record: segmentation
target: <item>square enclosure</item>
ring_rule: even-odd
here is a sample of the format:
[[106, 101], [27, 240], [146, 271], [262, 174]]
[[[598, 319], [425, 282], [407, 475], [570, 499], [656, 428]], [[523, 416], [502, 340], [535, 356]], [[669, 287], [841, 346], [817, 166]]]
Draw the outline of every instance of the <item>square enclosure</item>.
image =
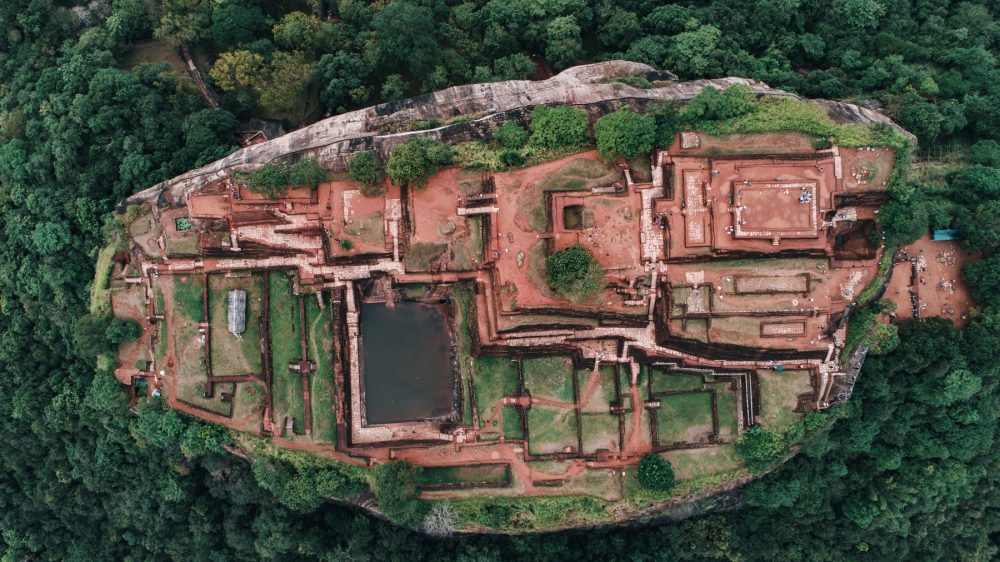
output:
[[739, 238], [809, 238], [818, 236], [818, 217], [817, 186], [816, 182], [776, 182], [768, 183], [734, 182], [732, 189], [734, 194], [734, 237]]

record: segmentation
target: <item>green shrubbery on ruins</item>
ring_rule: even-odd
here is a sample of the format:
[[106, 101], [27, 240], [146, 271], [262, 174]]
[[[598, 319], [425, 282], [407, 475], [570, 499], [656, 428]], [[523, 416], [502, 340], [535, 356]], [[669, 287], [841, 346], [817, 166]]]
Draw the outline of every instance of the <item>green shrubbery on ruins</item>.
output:
[[530, 127], [531, 133], [529, 142], [538, 148], [553, 149], [582, 146], [588, 143], [588, 129], [589, 125], [587, 115], [583, 111], [567, 106], [550, 106], [539, 105], [532, 109]]
[[595, 134], [598, 153], [604, 158], [611, 159], [619, 157], [629, 159], [649, 153], [653, 146], [656, 139], [656, 124], [654, 118], [636, 113], [627, 109], [621, 109], [602, 117], [595, 122]]
[[286, 194], [289, 186], [303, 186], [315, 189], [322, 182], [327, 180], [329, 173], [315, 158], [306, 157], [298, 160], [295, 164], [275, 163], [269, 163], [249, 173], [240, 176], [240, 180], [246, 183], [247, 189], [273, 199], [279, 198]]
[[667, 492], [673, 489], [675, 485], [675, 475], [671, 463], [659, 455], [654, 453], [649, 453], [641, 457], [637, 465], [637, 477], [641, 485], [648, 489], [663, 492]]
[[360, 189], [365, 196], [380, 196], [384, 191], [383, 183], [386, 175], [384, 167], [380, 164], [374, 151], [367, 150], [355, 152], [351, 157], [348, 164], [349, 177], [360, 184]]
[[604, 288], [605, 282], [605, 272], [592, 255], [582, 246], [578, 244], [554, 253], [546, 258], [545, 265], [546, 278], [550, 287], [557, 292], [573, 300], [582, 300], [594, 295]]
[[391, 153], [385, 171], [392, 182], [398, 185], [409, 185], [417, 189], [424, 187], [428, 179], [442, 167], [451, 163], [454, 157], [454, 153], [451, 147], [438, 141], [427, 138], [416, 138], [394, 148]]

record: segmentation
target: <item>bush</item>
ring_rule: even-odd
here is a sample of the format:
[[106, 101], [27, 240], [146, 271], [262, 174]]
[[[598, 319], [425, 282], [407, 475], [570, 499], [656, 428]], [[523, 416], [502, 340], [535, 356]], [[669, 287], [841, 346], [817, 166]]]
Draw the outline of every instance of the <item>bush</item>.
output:
[[361, 191], [365, 196], [372, 197], [382, 195], [385, 191], [383, 183], [385, 178], [385, 170], [379, 163], [374, 151], [360, 151], [353, 154], [348, 163], [349, 177], [360, 184]]
[[644, 455], [640, 460], [637, 467], [637, 476], [640, 484], [644, 487], [648, 489], [666, 492], [672, 490], [675, 484], [675, 475], [672, 466], [669, 461], [657, 454], [649, 453]]
[[585, 145], [588, 139], [587, 132], [588, 122], [587, 115], [582, 111], [566, 106], [549, 107], [545, 106], [536, 106], [532, 112], [530, 126], [531, 132], [530, 143], [536, 146], [553, 149], [565, 147]]
[[785, 455], [785, 447], [781, 435], [775, 432], [766, 430], [758, 426], [754, 426], [742, 434], [737, 444], [737, 453], [750, 470], [754, 472], [762, 472]]
[[307, 186], [311, 189], [316, 189], [319, 184], [327, 180], [328, 176], [328, 172], [319, 162], [315, 157], [304, 157], [297, 161], [294, 165], [290, 166], [289, 173], [289, 183], [292, 185]]
[[398, 185], [409, 184], [418, 189], [424, 187], [428, 178], [436, 173], [440, 167], [452, 163], [454, 153], [450, 147], [438, 141], [427, 138], [417, 138], [395, 148], [391, 154], [386, 168], [386, 172], [390, 179]]
[[420, 524], [428, 510], [426, 504], [417, 498], [417, 485], [420, 475], [420, 469], [404, 461], [394, 461], [379, 465], [373, 470], [372, 481], [372, 488], [377, 498], [380, 511], [391, 520], [397, 523], [412, 526], [416, 526]]
[[528, 137], [527, 131], [523, 128], [512, 121], [506, 121], [493, 131], [493, 137], [503, 148], [510, 149], [520, 149], [527, 143]]
[[606, 115], [598, 120], [595, 125], [595, 130], [598, 153], [604, 158], [622, 157], [628, 159], [634, 158], [640, 155], [649, 153], [656, 138], [656, 124], [653, 118], [644, 116], [623, 108], [613, 113]]
[[525, 161], [524, 155], [519, 151], [511, 149], [505, 149], [499, 153], [499, 160], [507, 167], [518, 167], [524, 165]]
[[578, 244], [552, 254], [546, 260], [545, 265], [547, 281], [552, 289], [574, 300], [580, 300], [595, 294], [604, 288], [604, 270], [584, 247]]

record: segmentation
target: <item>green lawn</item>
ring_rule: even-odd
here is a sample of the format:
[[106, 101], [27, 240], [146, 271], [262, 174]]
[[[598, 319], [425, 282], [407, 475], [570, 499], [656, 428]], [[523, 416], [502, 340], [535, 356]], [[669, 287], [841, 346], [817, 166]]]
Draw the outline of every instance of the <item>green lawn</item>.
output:
[[426, 467], [421, 470], [420, 485], [467, 483], [508, 483], [510, 479], [509, 464], [487, 464], [485, 465], [473, 465]]
[[719, 422], [719, 436], [724, 439], [736, 439], [737, 433], [737, 393], [727, 385], [718, 384], [712, 386], [716, 391], [716, 406]]
[[[211, 355], [213, 376], [228, 376], [262, 372], [259, 326], [259, 320], [262, 313], [263, 282], [259, 275], [235, 277], [214, 274], [209, 276], [209, 318], [211, 329]], [[228, 331], [228, 297], [230, 290], [239, 289], [246, 291], [246, 328], [240, 339]]]
[[269, 274], [271, 357], [273, 378], [272, 387], [276, 423], [283, 424], [286, 416], [294, 418], [295, 434], [304, 434], [304, 421], [305, 407], [300, 374], [289, 372], [288, 363], [301, 358], [300, 339], [300, 329], [298, 299], [292, 295], [292, 280], [285, 272], [273, 271]]
[[201, 322], [203, 313], [202, 304], [202, 285], [200, 276], [191, 275], [169, 276], [173, 284], [173, 296], [175, 307], [175, 312], [182, 314], [195, 323]]
[[770, 370], [759, 370], [758, 377], [760, 392], [760, 409], [762, 421], [762, 425], [769, 429], [777, 431], [783, 431], [793, 424], [801, 416], [793, 411], [797, 404], [797, 395], [813, 392], [808, 371], [802, 370], [786, 370], [781, 372]]
[[711, 396], [709, 392], [694, 392], [681, 394], [663, 396], [659, 398], [661, 405], [657, 413], [657, 420], [658, 440], [661, 445], [668, 445], [678, 442], [697, 442], [699, 437], [711, 432], [712, 417]]
[[[615, 368], [610, 365], [603, 365], [597, 373], [598, 380], [597, 387], [582, 406], [582, 412], [605, 413], [609, 411], [611, 403], [617, 399], [615, 380]], [[586, 370], [577, 370], [579, 388], [581, 393], [587, 388], [591, 376], [595, 376], [592, 369]]]
[[673, 391], [700, 390], [703, 384], [701, 375], [687, 373], [669, 372], [655, 368], [653, 369], [652, 388], [653, 393], [659, 393]]
[[332, 360], [333, 356], [333, 337], [331, 319], [331, 310], [329, 305], [321, 310], [314, 295], [305, 296], [306, 321], [308, 338], [307, 342], [309, 359], [318, 367], [311, 380], [312, 439], [318, 442], [336, 443], [337, 437], [336, 416], [334, 398], [335, 390]]
[[526, 388], [532, 396], [570, 403], [574, 402], [572, 377], [573, 371], [572, 363], [569, 357], [563, 356], [549, 356], [537, 358], [523, 359], [523, 370]]
[[524, 439], [524, 435], [520, 423], [520, 414], [518, 409], [510, 406], [504, 406], [502, 413], [502, 428], [505, 439]]
[[473, 424], [472, 399], [470, 389], [472, 354], [472, 344], [469, 323], [469, 312], [472, 305], [472, 293], [468, 286], [458, 284], [450, 286], [449, 291], [456, 307], [455, 316], [455, 328], [454, 339], [456, 347], [460, 378], [464, 390], [463, 395], [463, 423], [469, 426]]
[[619, 432], [618, 416], [604, 413], [582, 414], [581, 419], [583, 443], [583, 453], [593, 453], [600, 449], [606, 449], [612, 451], [619, 451], [621, 446]]
[[542, 454], [563, 452], [566, 447], [572, 447], [575, 451], [579, 445], [577, 438], [576, 410], [571, 408], [551, 408], [534, 404], [528, 411], [529, 451], [533, 454]]
[[723, 445], [721, 446], [698, 449], [670, 451], [662, 454], [665, 458], [671, 462], [678, 480], [685, 480], [708, 474], [736, 469], [742, 466], [735, 449], [735, 445]]
[[512, 360], [506, 357], [498, 357], [480, 356], [473, 359], [474, 371], [474, 377], [477, 407], [481, 424], [485, 423], [492, 411], [493, 405], [504, 397], [512, 395], [517, 391], [518, 381], [516, 365]]

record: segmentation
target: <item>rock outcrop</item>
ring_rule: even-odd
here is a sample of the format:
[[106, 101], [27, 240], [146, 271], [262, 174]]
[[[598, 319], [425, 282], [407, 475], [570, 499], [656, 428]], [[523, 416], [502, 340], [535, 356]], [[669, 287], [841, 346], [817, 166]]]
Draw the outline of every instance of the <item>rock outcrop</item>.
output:
[[[563, 104], [574, 105], [597, 117], [625, 105], [640, 109], [648, 102], [656, 100], [689, 100], [710, 84], [721, 89], [734, 84], [744, 84], [760, 96], [799, 97], [755, 80], [734, 77], [674, 83], [675, 76], [641, 63], [622, 61], [610, 61], [570, 68], [551, 78], [540, 81], [508, 81], [458, 86], [408, 99], [379, 105], [331, 117], [267, 142], [241, 149], [222, 159], [153, 186], [130, 197], [124, 204], [154, 203], [172, 206], [181, 205], [192, 191], [235, 172], [247, 172], [269, 162], [280, 160], [293, 161], [304, 156], [312, 156], [331, 169], [345, 169], [348, 156], [357, 150], [374, 149], [386, 154], [393, 147], [419, 135], [451, 142], [488, 138], [492, 127], [511, 119], [525, 123], [533, 106]], [[898, 127], [880, 113], [847, 103], [825, 100], [810, 100], [838, 122], [885, 123]], [[656, 80], [670, 80], [669, 84], [646, 90], [611, 81], [615, 78], [637, 74]], [[402, 132], [408, 123], [421, 120], [438, 120], [446, 122], [457, 118], [462, 121], [428, 130]]]

